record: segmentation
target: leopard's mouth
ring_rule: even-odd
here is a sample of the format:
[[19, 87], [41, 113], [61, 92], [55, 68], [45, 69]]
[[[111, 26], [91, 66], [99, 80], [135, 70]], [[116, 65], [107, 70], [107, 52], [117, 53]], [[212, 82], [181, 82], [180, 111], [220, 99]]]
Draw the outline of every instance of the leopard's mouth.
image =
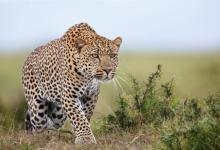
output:
[[96, 79], [102, 82], [107, 82], [112, 80], [114, 76], [113, 74], [108, 74], [104, 72], [104, 73], [100, 75], [101, 74], [96, 74], [95, 77]]
[[97, 75], [94, 77], [100, 81], [105, 81], [103, 82], [108, 81], [112, 79], [107, 76], [97, 76]]

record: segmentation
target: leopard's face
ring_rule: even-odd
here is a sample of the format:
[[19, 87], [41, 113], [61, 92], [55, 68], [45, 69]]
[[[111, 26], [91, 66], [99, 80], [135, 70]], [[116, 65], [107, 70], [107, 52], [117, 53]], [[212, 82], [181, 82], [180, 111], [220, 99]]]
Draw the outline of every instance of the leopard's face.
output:
[[112, 41], [107, 39], [103, 37], [99, 37], [94, 41], [90, 44], [83, 43], [81, 40], [78, 44], [81, 42], [82, 47], [79, 53], [79, 57], [78, 62], [79, 60], [77, 67], [80, 72], [86, 76], [91, 76], [103, 82], [111, 80], [114, 76], [118, 65], [118, 53], [120, 45], [122, 41], [120, 37], [119, 37]]

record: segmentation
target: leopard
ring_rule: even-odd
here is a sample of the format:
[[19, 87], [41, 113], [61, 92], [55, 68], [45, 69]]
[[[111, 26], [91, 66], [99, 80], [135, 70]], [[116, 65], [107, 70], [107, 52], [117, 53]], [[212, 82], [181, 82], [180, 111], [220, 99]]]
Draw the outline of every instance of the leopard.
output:
[[62, 127], [67, 119], [70, 121], [72, 133], [75, 138], [75, 144], [96, 144], [96, 140], [91, 128], [90, 121], [96, 105], [100, 91], [100, 87], [102, 83], [110, 82], [115, 77], [119, 59], [119, 49], [123, 39], [119, 36], [112, 40], [98, 34], [96, 32], [88, 23], [82, 22], [71, 27], [60, 37], [34, 49], [27, 57], [22, 68], [22, 83], [24, 91], [24, 95], [27, 103], [27, 109], [25, 122], [25, 126], [27, 133], [35, 134], [50, 129], [58, 129]]

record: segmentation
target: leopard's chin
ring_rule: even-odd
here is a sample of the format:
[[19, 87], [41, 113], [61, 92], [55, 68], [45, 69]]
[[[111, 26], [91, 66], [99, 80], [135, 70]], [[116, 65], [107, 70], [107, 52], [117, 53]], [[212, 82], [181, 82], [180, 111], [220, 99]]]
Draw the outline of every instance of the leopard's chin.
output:
[[112, 81], [112, 79], [107, 79], [109, 78], [105, 79], [99, 80], [99, 82], [104, 83], [108, 83]]
[[103, 76], [99, 77], [100, 76], [95, 76], [95, 77], [99, 82], [103, 83], [107, 83], [111, 82], [113, 78], [107, 76]]

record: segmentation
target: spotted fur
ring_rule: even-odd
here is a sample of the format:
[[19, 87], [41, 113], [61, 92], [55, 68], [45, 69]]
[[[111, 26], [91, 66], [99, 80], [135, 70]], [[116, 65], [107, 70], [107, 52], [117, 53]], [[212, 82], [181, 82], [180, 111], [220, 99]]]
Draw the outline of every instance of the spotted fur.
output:
[[74, 132], [76, 136], [75, 143], [78, 144], [82, 144], [97, 143], [91, 130], [89, 122], [96, 104], [98, 98], [100, 87], [100, 82], [110, 81], [114, 77], [118, 62], [118, 50], [122, 41], [120, 37], [118, 37], [113, 41], [99, 35], [86, 23], [80, 23], [72, 27], [60, 38], [52, 41], [45, 45], [39, 47], [32, 52], [28, 57], [23, 67], [23, 72], [22, 81], [26, 100], [28, 104], [28, 108], [26, 120], [26, 130], [31, 133], [43, 131], [45, 129], [54, 128], [58, 128], [62, 126], [67, 117], [70, 121]]

